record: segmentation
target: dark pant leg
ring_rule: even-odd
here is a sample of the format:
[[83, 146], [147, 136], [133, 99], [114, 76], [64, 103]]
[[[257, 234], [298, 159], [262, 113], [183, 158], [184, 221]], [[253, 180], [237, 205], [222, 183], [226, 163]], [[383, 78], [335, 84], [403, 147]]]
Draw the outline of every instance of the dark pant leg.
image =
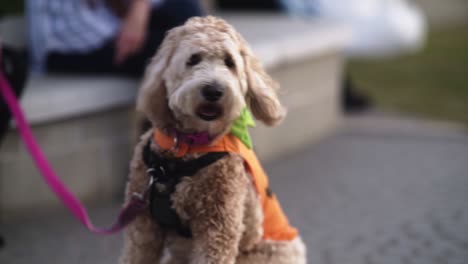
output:
[[188, 19], [193, 16], [199, 16], [204, 14], [201, 6], [198, 0], [165, 0], [161, 6], [152, 10], [145, 43], [143, 47], [138, 53], [131, 56], [120, 65], [114, 65], [115, 43], [113, 38], [100, 48], [85, 54], [79, 53], [62, 53], [54, 52], [49, 54], [47, 58], [47, 68], [49, 72], [62, 73], [85, 73], [89, 74], [94, 73], [98, 74], [105, 73], [113, 73], [129, 75], [135, 77], [141, 77], [149, 60], [155, 53], [163, 39], [167, 31], [172, 28], [183, 24]]
[[[25, 53], [20, 51], [15, 50], [7, 47], [3, 47], [1, 53], [2, 51], [2, 59], [1, 63], [3, 72], [12, 89], [13, 89], [15, 94], [18, 98], [21, 96], [25, 83], [28, 71], [27, 66], [27, 57]], [[9, 109], [1, 96], [0, 97], [0, 145], [3, 140], [5, 136], [8, 131], [11, 118], [11, 114]]]
[[61, 73], [76, 74], [80, 73], [93, 74], [111, 73], [115, 72], [113, 63], [114, 57], [114, 41], [112, 40], [101, 47], [88, 53], [82, 53], [66, 52], [68, 53], [55, 52], [49, 53], [47, 57], [46, 67], [48, 72], [55, 73]]

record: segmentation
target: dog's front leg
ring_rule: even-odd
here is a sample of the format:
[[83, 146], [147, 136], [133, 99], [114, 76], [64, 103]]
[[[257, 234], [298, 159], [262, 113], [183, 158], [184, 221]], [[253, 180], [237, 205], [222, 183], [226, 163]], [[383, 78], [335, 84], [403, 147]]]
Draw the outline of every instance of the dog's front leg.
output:
[[160, 259], [163, 242], [163, 237], [164, 235], [148, 213], [139, 216], [126, 228], [124, 236], [124, 246], [120, 260], [120, 264], [158, 264]]
[[200, 175], [194, 176], [193, 189], [189, 191], [191, 192], [188, 211], [190, 212], [190, 225], [193, 235], [193, 250], [190, 264], [234, 264], [237, 255], [240, 238], [243, 231], [243, 226], [242, 222], [244, 210], [243, 206], [245, 200], [248, 181], [243, 164], [243, 160], [239, 157], [235, 155], [230, 155], [200, 172]]

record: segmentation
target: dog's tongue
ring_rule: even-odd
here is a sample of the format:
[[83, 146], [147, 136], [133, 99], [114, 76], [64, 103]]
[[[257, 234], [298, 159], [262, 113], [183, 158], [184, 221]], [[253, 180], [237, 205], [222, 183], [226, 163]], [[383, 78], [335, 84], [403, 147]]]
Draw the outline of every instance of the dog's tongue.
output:
[[200, 107], [199, 107], [196, 112], [199, 117], [204, 120], [209, 121], [215, 120], [215, 119], [219, 118], [222, 114], [222, 109], [220, 106], [214, 105], [204, 105]]
[[219, 114], [219, 110], [216, 107], [212, 106], [205, 106], [200, 109], [200, 113], [206, 116], [217, 116], [215, 115]]

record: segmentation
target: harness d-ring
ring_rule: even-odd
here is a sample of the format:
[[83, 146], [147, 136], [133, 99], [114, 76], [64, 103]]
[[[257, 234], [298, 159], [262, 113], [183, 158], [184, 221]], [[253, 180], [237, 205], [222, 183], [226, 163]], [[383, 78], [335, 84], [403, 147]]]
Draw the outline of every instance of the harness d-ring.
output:
[[176, 134], [173, 138], [173, 145], [170, 149], [164, 150], [161, 152], [165, 155], [169, 153], [178, 153], [179, 149], [180, 151], [179, 141], [177, 136]]
[[178, 153], [179, 147], [179, 141], [177, 136], [176, 136], [174, 137], [173, 138], [173, 142], [174, 142], [173, 146], [170, 150], [170, 151], [175, 152], [177, 151]]

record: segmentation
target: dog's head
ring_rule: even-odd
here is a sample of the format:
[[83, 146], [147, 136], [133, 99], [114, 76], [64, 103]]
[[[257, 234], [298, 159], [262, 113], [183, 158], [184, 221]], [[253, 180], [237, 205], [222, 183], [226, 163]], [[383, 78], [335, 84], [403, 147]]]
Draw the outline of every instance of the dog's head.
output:
[[138, 109], [144, 112], [157, 128], [175, 128], [184, 132], [207, 132], [212, 136], [218, 136], [228, 131], [233, 121], [239, 117], [243, 108], [248, 106], [255, 117], [268, 125], [275, 125], [285, 117], [285, 110], [280, 103], [276, 95], [277, 84], [268, 76], [244, 39], [228, 24], [223, 20], [210, 16], [192, 18], [182, 26], [173, 29], [169, 31], [159, 50], [146, 71], [140, 92], [137, 104]]

